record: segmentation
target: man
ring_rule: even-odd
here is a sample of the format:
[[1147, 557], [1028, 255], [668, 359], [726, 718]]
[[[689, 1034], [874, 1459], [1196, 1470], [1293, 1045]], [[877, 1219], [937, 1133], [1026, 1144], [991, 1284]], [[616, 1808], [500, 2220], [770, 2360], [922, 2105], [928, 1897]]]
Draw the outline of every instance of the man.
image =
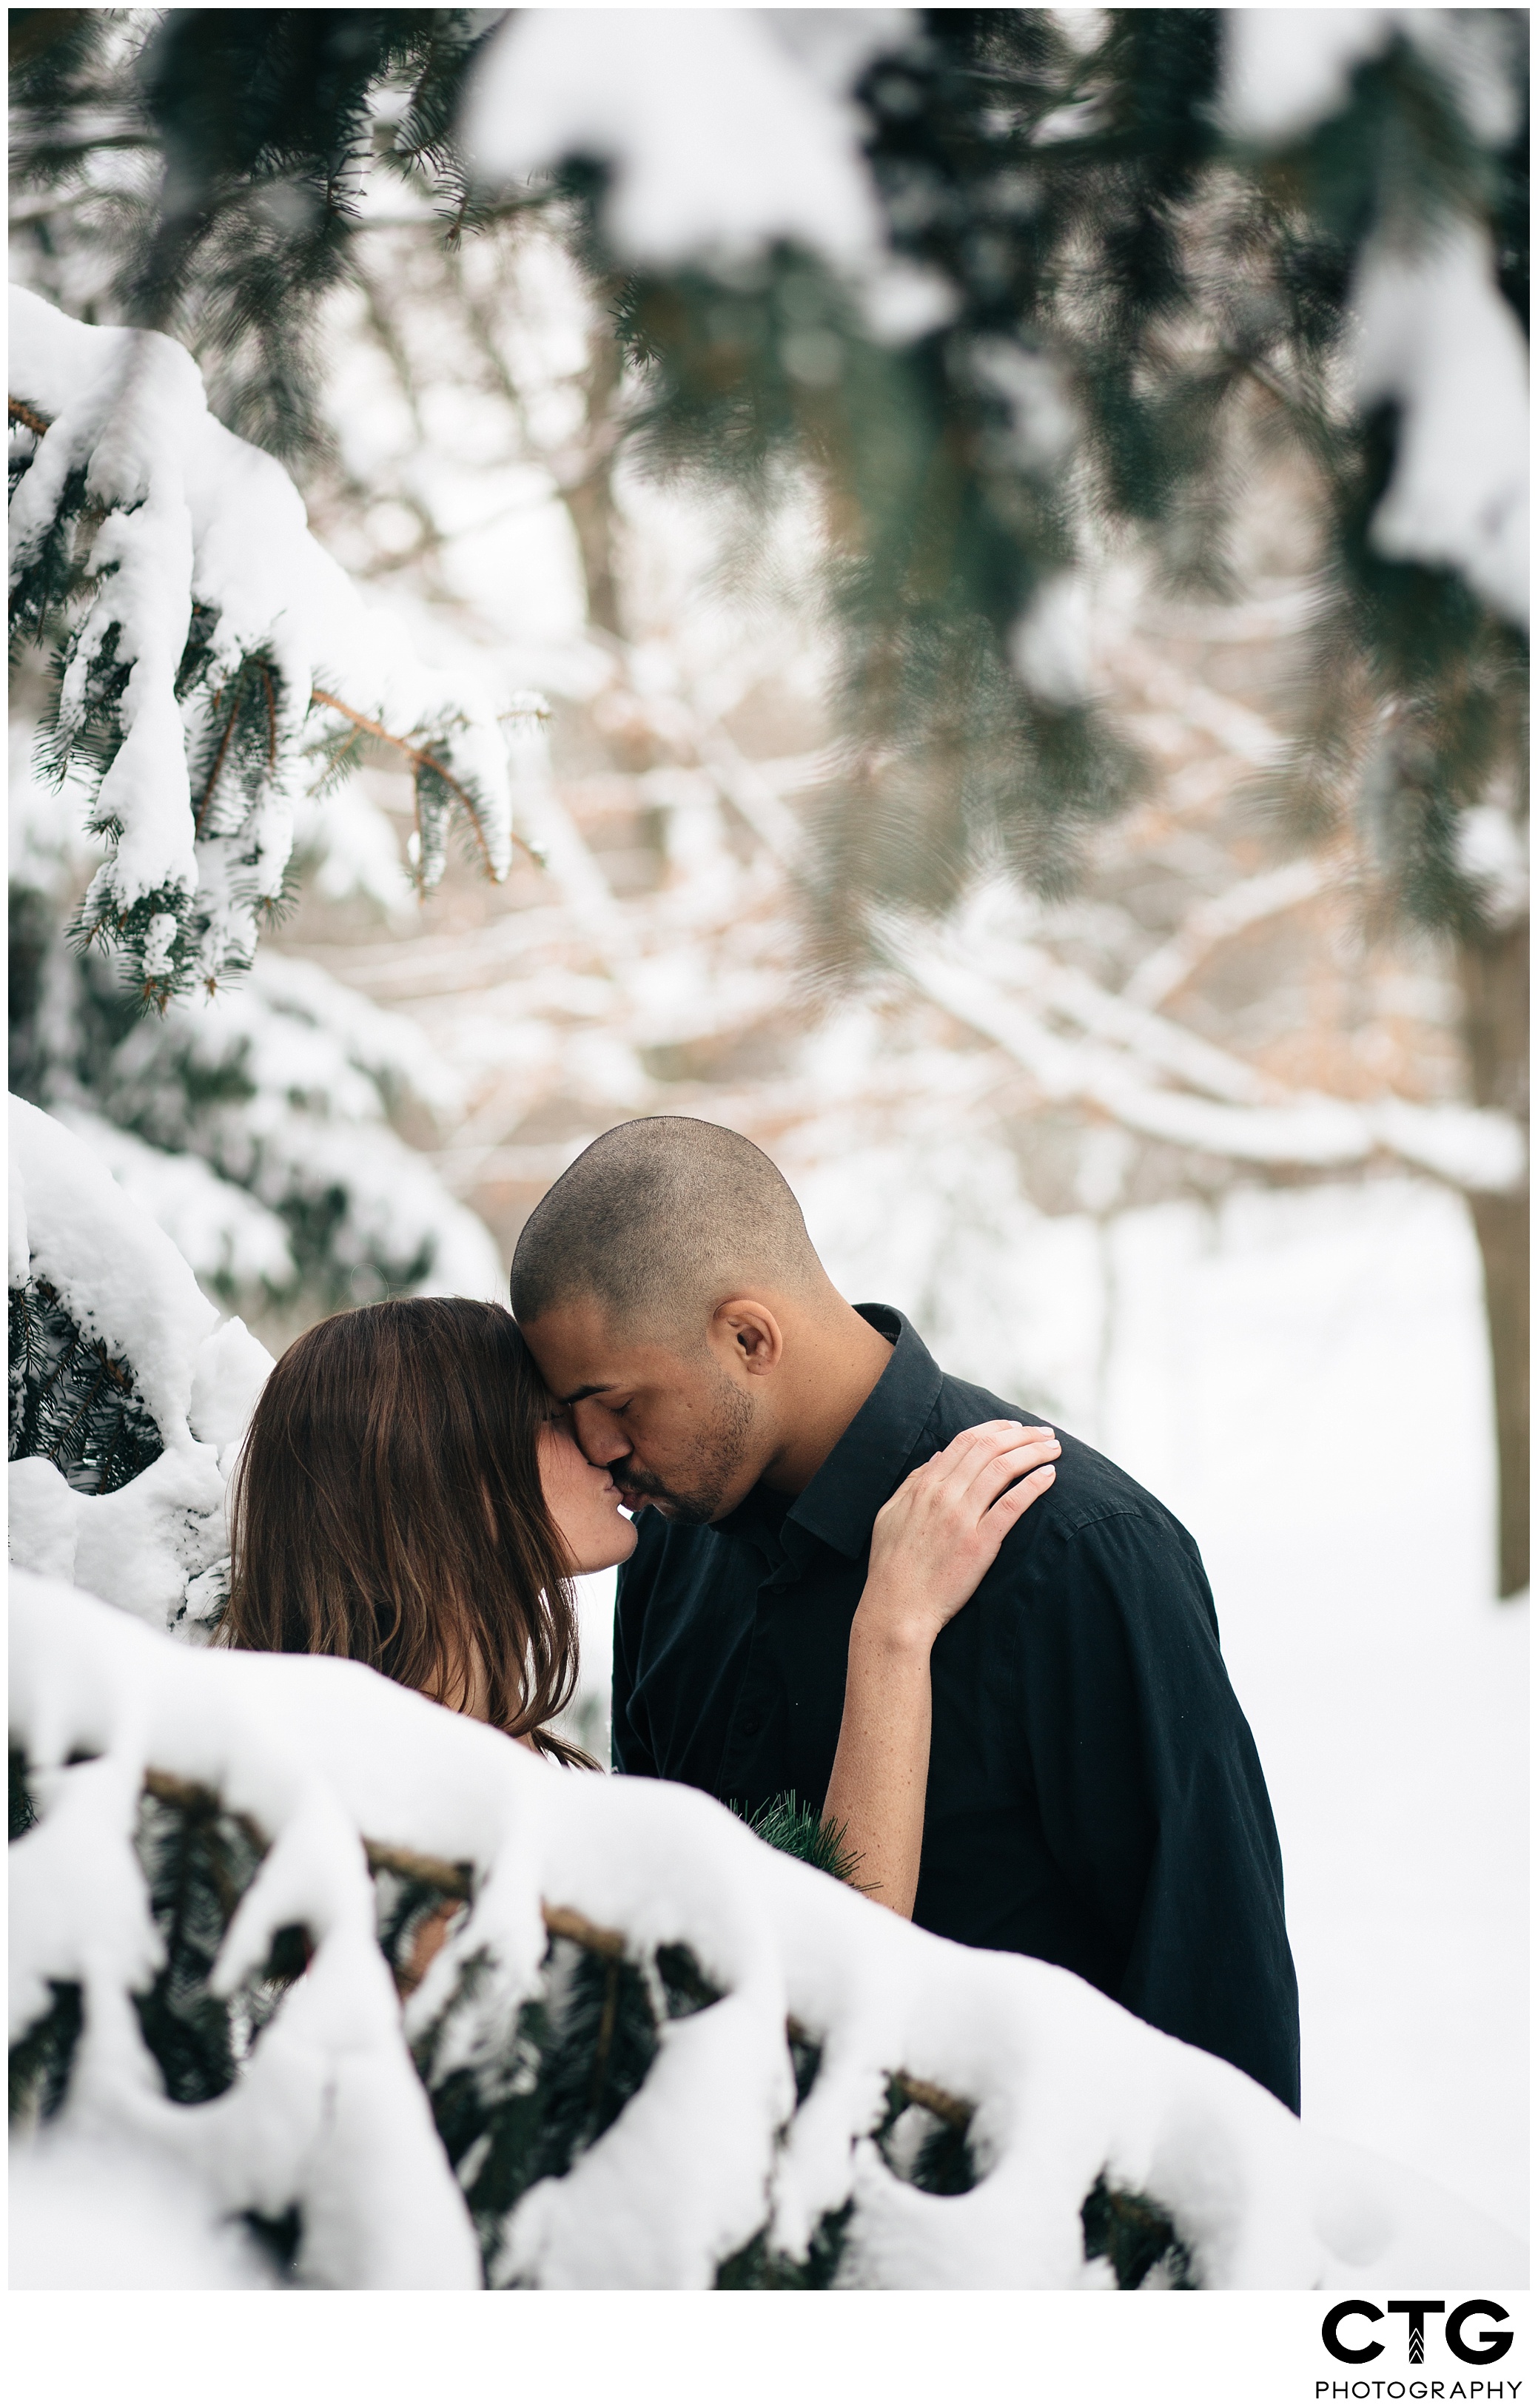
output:
[[[640, 1513], [639, 1545], [620, 1577], [615, 1640], [613, 1760], [617, 1770], [684, 1782], [751, 1812], [784, 1791], [821, 1806], [839, 1739], [849, 1640], [876, 1514], [906, 1477], [965, 1428], [1021, 1412], [940, 1370], [900, 1312], [846, 1303], [826, 1279], [789, 1188], [763, 1153], [734, 1133], [683, 1117], [634, 1121], [596, 1140], [543, 1198], [520, 1237], [511, 1274], [511, 1305], [549, 1386], [570, 1408], [581, 1444]], [[932, 1651], [932, 1738], [914, 1921], [970, 1945], [1018, 1951], [1071, 1968], [1149, 2023], [1231, 2061], [1297, 2110], [1299, 2020], [1276, 1835], [1255, 1745], [1223, 1669], [1212, 1598], [1194, 1541], [1153, 1498], [1104, 1458], [1061, 1431], [1056, 1483], [1018, 1521], [971, 1599], [941, 1632]]]

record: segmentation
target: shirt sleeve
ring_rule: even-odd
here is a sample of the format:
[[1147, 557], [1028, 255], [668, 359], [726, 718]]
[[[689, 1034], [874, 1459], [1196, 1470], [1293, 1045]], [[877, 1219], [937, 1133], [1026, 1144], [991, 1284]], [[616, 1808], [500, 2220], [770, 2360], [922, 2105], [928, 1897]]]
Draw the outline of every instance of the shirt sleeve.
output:
[[659, 1516], [647, 1511], [639, 1517], [637, 1548], [620, 1568], [617, 1580], [613, 1646], [611, 1759], [613, 1771], [656, 1778], [656, 1765], [633, 1715], [640, 1630], [660, 1553]]
[[1285, 1926], [1281, 1855], [1258, 1752], [1222, 1662], [1210, 1591], [1193, 1541], [1157, 1516], [1126, 1510], [1064, 1527], [1032, 1558], [1018, 1622], [1018, 1693], [1047, 1845], [1071, 1888], [1102, 1932], [1119, 2001], [1146, 2022], [1240, 2066], [1296, 2112], [1300, 2099], [1297, 1985]]

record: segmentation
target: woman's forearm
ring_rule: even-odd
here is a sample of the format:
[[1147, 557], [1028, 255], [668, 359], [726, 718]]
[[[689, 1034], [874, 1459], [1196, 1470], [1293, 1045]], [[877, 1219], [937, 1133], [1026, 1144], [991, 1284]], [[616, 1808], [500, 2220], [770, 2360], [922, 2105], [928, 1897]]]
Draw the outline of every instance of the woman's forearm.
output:
[[846, 1846], [860, 1859], [853, 1877], [857, 1885], [902, 1916], [911, 1916], [917, 1887], [930, 1746], [931, 1698], [928, 1635], [900, 1633], [856, 1611], [851, 1631], [843, 1713], [835, 1760], [824, 1808], [824, 1820], [844, 1827]]
[[1052, 1430], [1001, 1419], [960, 1433], [906, 1478], [875, 1516], [867, 1580], [851, 1628], [843, 1716], [823, 1819], [843, 1828], [847, 1844], [860, 1859], [853, 1878], [875, 1898], [907, 1918], [912, 1915], [918, 1885], [931, 1730], [930, 1651], [940, 1632], [970, 1599], [1019, 1518], [1053, 1482], [1059, 1443]]

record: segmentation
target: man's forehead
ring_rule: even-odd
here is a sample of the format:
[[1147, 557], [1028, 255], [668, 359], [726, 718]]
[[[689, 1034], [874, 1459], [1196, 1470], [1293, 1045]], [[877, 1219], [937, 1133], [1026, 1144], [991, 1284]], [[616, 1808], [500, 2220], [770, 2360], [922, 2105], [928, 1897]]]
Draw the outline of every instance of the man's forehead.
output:
[[585, 1298], [552, 1309], [524, 1329], [526, 1340], [553, 1393], [566, 1405], [619, 1390], [642, 1379], [667, 1378], [675, 1359], [667, 1345], [615, 1328], [611, 1318], [595, 1300]]

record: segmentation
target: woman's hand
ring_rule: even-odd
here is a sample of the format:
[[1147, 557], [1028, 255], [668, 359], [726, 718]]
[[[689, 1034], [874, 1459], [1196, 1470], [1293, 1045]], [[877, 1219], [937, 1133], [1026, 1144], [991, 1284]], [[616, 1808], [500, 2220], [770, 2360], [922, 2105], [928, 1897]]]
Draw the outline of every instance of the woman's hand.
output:
[[856, 1617], [890, 1643], [927, 1652], [939, 1632], [970, 1598], [998, 1555], [1003, 1539], [1054, 1480], [1059, 1444], [1052, 1429], [997, 1420], [964, 1431], [904, 1481], [875, 1519], [866, 1585]]

